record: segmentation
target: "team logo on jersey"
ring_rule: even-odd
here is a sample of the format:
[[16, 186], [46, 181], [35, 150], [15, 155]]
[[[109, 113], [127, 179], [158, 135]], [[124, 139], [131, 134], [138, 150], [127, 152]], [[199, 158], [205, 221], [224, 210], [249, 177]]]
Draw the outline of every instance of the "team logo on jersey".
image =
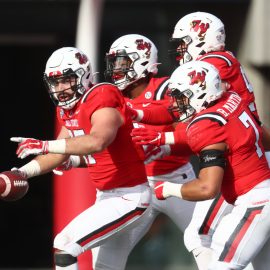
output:
[[149, 91], [145, 93], [145, 97], [146, 99], [150, 99], [152, 97], [152, 93]]
[[86, 64], [88, 60], [86, 55], [83, 54], [78, 52], [78, 53], [75, 54], [75, 57], [79, 60], [79, 64]]
[[189, 76], [191, 80], [190, 81], [190, 85], [199, 84], [199, 87], [203, 90], [205, 90], [206, 86], [206, 84], [205, 80], [206, 74], [205, 70], [197, 71], [195, 70], [193, 71], [189, 73], [188, 72], [188, 77]]
[[65, 126], [68, 127], [78, 127], [79, 125], [78, 124], [78, 120], [76, 119], [71, 119], [69, 120], [65, 120]]
[[138, 39], [134, 42], [137, 44], [137, 50], [146, 50], [145, 54], [146, 56], [146, 58], [149, 58], [150, 57], [150, 53], [151, 47], [152, 46], [150, 42], [147, 42], [142, 39]]
[[129, 106], [131, 108], [133, 108], [133, 105], [128, 101], [127, 100], [126, 105]]
[[200, 41], [204, 40], [206, 33], [210, 26], [209, 23], [204, 23], [200, 20], [195, 20], [191, 22], [191, 30], [193, 30], [195, 32], [199, 32], [198, 35]]

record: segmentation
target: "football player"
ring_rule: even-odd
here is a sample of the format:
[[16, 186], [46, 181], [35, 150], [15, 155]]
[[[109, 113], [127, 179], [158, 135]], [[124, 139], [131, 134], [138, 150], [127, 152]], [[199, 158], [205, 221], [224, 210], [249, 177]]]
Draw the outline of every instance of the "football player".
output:
[[[252, 86], [247, 78], [243, 68], [233, 54], [225, 49], [225, 30], [224, 25], [220, 19], [210, 13], [202, 12], [195, 12], [187, 15], [180, 19], [175, 26], [171, 40], [175, 48], [169, 51], [175, 55], [177, 61], [180, 65], [191, 61], [198, 60], [207, 62], [213, 64], [219, 71], [222, 80], [226, 82], [226, 86], [227, 90], [232, 90], [237, 92], [248, 106], [258, 121], [258, 114], [256, 108], [254, 94]], [[185, 239], [186, 245], [190, 251], [192, 251], [199, 265], [206, 265], [203, 254], [200, 250], [200, 243], [189, 240], [195, 238], [190, 236], [196, 231], [200, 232], [201, 241], [205, 242], [205, 238], [207, 234], [213, 232], [216, 225], [221, 216], [232, 208], [227, 204], [227, 209], [224, 213], [217, 210], [223, 199], [221, 196], [220, 200], [214, 200], [205, 216], [204, 222], [200, 225], [196, 219], [197, 213], [202, 216], [202, 209], [196, 209], [194, 215], [193, 219], [185, 233]], [[145, 143], [150, 143], [156, 145], [167, 143], [170, 144], [177, 144], [182, 143], [185, 138], [184, 131], [179, 130], [173, 133], [160, 133], [155, 135], [153, 131], [141, 130], [139, 129], [134, 131], [134, 135], [139, 135]], [[155, 123], [169, 123], [175, 121], [173, 115], [166, 112], [165, 108], [160, 108], [156, 112], [146, 110], [140, 111], [137, 120], [144, 118], [142, 121]], [[270, 140], [270, 134], [265, 127], [263, 127], [268, 138], [268, 145]], [[222, 209], [227, 203], [222, 202]], [[203, 206], [200, 202], [196, 207]], [[265, 140], [263, 145], [267, 145], [267, 140]], [[200, 226], [208, 226], [204, 228]], [[212, 218], [215, 214], [215, 219]]]
[[236, 92], [224, 91], [221, 86], [221, 81], [218, 70], [212, 65], [203, 61], [192, 61], [177, 68], [170, 77], [169, 84], [175, 112], [178, 112], [178, 120], [188, 122], [186, 130], [187, 141], [193, 152], [197, 154], [199, 158], [200, 171], [197, 178], [184, 184], [165, 182], [156, 183], [155, 188], [156, 197], [162, 200], [173, 196], [186, 200], [197, 201], [208, 200], [216, 197], [221, 192], [227, 202], [234, 205], [233, 210], [221, 219], [213, 235], [211, 246], [213, 253], [212, 262], [207, 269], [212, 270], [221, 269], [225, 270], [234, 269], [243, 269], [252, 261], [259, 257], [263, 262], [264, 266], [254, 264], [255, 269], [268, 269], [264, 267], [270, 264], [269, 256], [270, 206], [270, 173], [262, 142], [265, 135], [264, 131], [252, 113], [246, 101], [241, 98]]
[[127, 111], [125, 101], [121, 93], [115, 85], [104, 83], [93, 85], [91, 67], [88, 57], [79, 49], [71, 47], [64, 47], [55, 51], [48, 59], [44, 75], [44, 80], [51, 98], [57, 107], [57, 115], [61, 128], [58, 139], [49, 141], [43, 141], [30, 138], [14, 137], [10, 139], [19, 143], [17, 150], [18, 158], [24, 158], [30, 155], [39, 155], [20, 168], [21, 173], [28, 178], [40, 175], [50, 171], [60, 165], [72, 155], [84, 156], [87, 163], [89, 174], [89, 181], [92, 181], [97, 189], [97, 198], [95, 204], [74, 218], [54, 239], [56, 269], [65, 269], [72, 270], [78, 269], [77, 256], [87, 250], [102, 244], [104, 248], [98, 256], [106, 257], [111, 265], [103, 265], [102, 261], [96, 261], [95, 269], [123, 269], [122, 261], [118, 257], [120, 249], [125, 255], [127, 238], [135, 237], [134, 232], [142, 217], [147, 214], [151, 196], [151, 192], [146, 176], [144, 164], [138, 150], [131, 139], [132, 121]]
[[[105, 58], [106, 62], [105, 78], [116, 85], [123, 94], [126, 102], [130, 108], [135, 109], [151, 108], [156, 106], [155, 103], [161, 100], [168, 104], [170, 99], [167, 94], [168, 86], [168, 77], [157, 77], [158, 69], [158, 51], [154, 43], [148, 38], [142, 35], [136, 34], [129, 34], [120, 37], [113, 42]], [[145, 145], [146, 157], [151, 156], [145, 162], [147, 177], [151, 187], [154, 183], [162, 179], [174, 183], [184, 183], [194, 178], [195, 176], [192, 166], [189, 162], [189, 158], [192, 152], [189, 147], [181, 148], [181, 155], [171, 155], [166, 152], [166, 157], [162, 157], [164, 152], [168, 151], [169, 147], [163, 148], [153, 148]], [[130, 251], [140, 239], [144, 236], [160, 213], [167, 215], [177, 226], [181, 232], [184, 232], [191, 219], [195, 203], [186, 201], [177, 200], [177, 198], [169, 198], [166, 202], [157, 200], [153, 192], [151, 208], [151, 213], [142, 220], [140, 226], [140, 233], [138, 237], [131, 242]], [[145, 127], [151, 130], [160, 131], [174, 131], [174, 127], [172, 124], [155, 126], [133, 122], [134, 127]], [[150, 162], [153, 158], [154, 161]]]

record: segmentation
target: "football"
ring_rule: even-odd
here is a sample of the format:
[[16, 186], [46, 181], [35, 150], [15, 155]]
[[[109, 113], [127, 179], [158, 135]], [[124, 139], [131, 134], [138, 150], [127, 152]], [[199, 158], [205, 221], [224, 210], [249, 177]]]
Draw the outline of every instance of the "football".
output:
[[5, 201], [15, 201], [20, 199], [27, 193], [29, 186], [27, 179], [19, 172], [17, 171], [6, 171], [0, 173], [0, 199], [4, 200]]

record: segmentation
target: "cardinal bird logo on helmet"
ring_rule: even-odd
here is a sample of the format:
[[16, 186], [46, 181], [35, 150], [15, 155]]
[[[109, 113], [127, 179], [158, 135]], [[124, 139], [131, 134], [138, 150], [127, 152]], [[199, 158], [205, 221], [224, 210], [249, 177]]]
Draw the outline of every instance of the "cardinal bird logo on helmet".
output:
[[86, 55], [82, 54], [78, 52], [75, 54], [75, 57], [79, 60], [79, 64], [83, 64], [87, 63], [88, 60]]
[[210, 26], [209, 23], [204, 23], [200, 20], [193, 20], [191, 23], [191, 30], [195, 31], [193, 32], [198, 32], [199, 30], [198, 36], [200, 41], [204, 40], [206, 33]]
[[150, 42], [147, 42], [142, 39], [138, 39], [134, 42], [137, 44], [137, 49], [140, 50], [146, 50], [145, 54], [148, 59], [150, 57], [150, 53], [151, 47], [152, 46]]
[[199, 84], [200, 88], [203, 90], [207, 89], [206, 88], [206, 81], [205, 83], [206, 72], [204, 70], [200, 71], [197, 71], [195, 70], [193, 71], [189, 73], [188, 72], [188, 76], [192, 79], [190, 81], [190, 85]]

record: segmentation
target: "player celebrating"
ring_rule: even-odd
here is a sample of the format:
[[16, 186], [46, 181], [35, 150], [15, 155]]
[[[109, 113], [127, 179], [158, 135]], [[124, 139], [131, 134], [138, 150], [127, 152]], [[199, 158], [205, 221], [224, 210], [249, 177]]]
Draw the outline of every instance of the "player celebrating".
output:
[[123, 97], [117, 88], [113, 84], [104, 83], [93, 85], [91, 67], [87, 56], [77, 48], [65, 47], [55, 51], [47, 61], [44, 77], [51, 98], [57, 107], [57, 116], [62, 128], [57, 140], [45, 141], [27, 138], [16, 137], [10, 139], [19, 143], [17, 154], [19, 158], [24, 158], [30, 155], [40, 155], [19, 169], [27, 178], [33, 177], [50, 171], [64, 162], [71, 155], [82, 155], [86, 157], [89, 173], [89, 181], [93, 181], [98, 191], [96, 203], [75, 218], [56, 236], [54, 241], [56, 269], [78, 269], [77, 256], [86, 250], [102, 244], [106, 248], [99, 255], [110, 261], [110, 265], [102, 265], [98, 260], [93, 269], [123, 269], [114, 250], [121, 250], [125, 253], [126, 245], [125, 240], [133, 236], [136, 225], [147, 212], [151, 196], [145, 172], [144, 164], [130, 137], [130, 133], [132, 129], [132, 122], [126, 109], [126, 104]]
[[[169, 105], [169, 98], [167, 94], [168, 87], [168, 77], [155, 77], [158, 71], [157, 64], [157, 56], [158, 52], [154, 43], [146, 37], [138, 34], [131, 34], [122, 36], [113, 42], [106, 56], [106, 66], [105, 77], [116, 85], [124, 95], [127, 105], [134, 109], [150, 108], [155, 107], [155, 102], [163, 100]], [[181, 155], [174, 156], [167, 153], [166, 157], [162, 158], [162, 153], [166, 150], [168, 146], [164, 149], [155, 148], [150, 151], [146, 147], [146, 157], [149, 153], [156, 153], [154, 157], [160, 157], [151, 162], [147, 161], [146, 167], [147, 177], [151, 187], [155, 182], [161, 180], [165, 180], [174, 183], [184, 183], [194, 178], [195, 174], [189, 161], [189, 157], [191, 153], [189, 147], [181, 150]], [[157, 200], [153, 192], [151, 208], [151, 214], [144, 217], [140, 225], [141, 232], [136, 239], [131, 239], [130, 251], [134, 246], [147, 232], [157, 216], [161, 213], [167, 214], [183, 233], [191, 219], [195, 203], [191, 202], [177, 200], [176, 198], [169, 198], [166, 202]], [[134, 127], [145, 127], [152, 130], [161, 131], [174, 131], [173, 125], [160, 125], [158, 126], [144, 125], [134, 122]]]
[[[193, 61], [177, 68], [173, 73], [169, 81], [169, 87], [172, 91], [173, 103], [174, 108], [179, 112], [179, 121], [188, 121], [186, 132], [188, 144], [198, 156], [200, 161], [200, 170], [197, 178], [185, 184], [162, 182], [156, 184], [155, 191], [158, 198], [163, 199], [173, 196], [187, 200], [198, 201], [211, 199], [218, 195], [220, 191], [228, 203], [235, 204], [232, 212], [222, 219], [218, 225], [212, 239], [213, 259], [208, 269], [214, 270], [219, 269], [242, 269], [257, 256], [261, 256], [260, 252], [269, 240], [270, 222], [269, 216], [270, 212], [270, 173], [264, 152], [262, 141], [265, 132], [257, 122], [246, 103], [242, 101], [241, 97], [234, 92], [223, 92], [218, 70], [211, 64], [201, 61]], [[261, 255], [265, 264], [269, 265], [269, 250]], [[258, 267], [254, 269], [264, 269]]]
[[[176, 60], [180, 65], [187, 62], [197, 60], [208, 62], [212, 64], [219, 70], [221, 78], [226, 82], [227, 90], [232, 90], [237, 92], [248, 106], [255, 116], [258, 118], [252, 85], [249, 82], [241, 65], [231, 52], [225, 50], [225, 32], [224, 25], [220, 19], [213, 15], [205, 12], [195, 12], [187, 15], [180, 19], [175, 26], [171, 41], [175, 44], [175, 49], [169, 52], [176, 55]], [[222, 197], [211, 205], [208, 212], [206, 212], [207, 207], [205, 203], [198, 204], [197, 207], [204, 205], [203, 209], [195, 209], [194, 217], [185, 233], [185, 239], [186, 245], [190, 251], [192, 251], [199, 266], [207, 265], [207, 262], [205, 262], [204, 253], [200, 251], [200, 243], [189, 239], [196, 239], [192, 236], [195, 231], [199, 231], [201, 241], [205, 243], [206, 238], [208, 234], [214, 231], [219, 218], [232, 208], [223, 203], [221, 209], [216, 211], [220, 206]], [[172, 133], [161, 133], [157, 134], [152, 131], [142, 130], [139, 129], [134, 131], [134, 135], [140, 136], [145, 143], [150, 143], [156, 145], [161, 145], [165, 143], [172, 144], [180, 144], [185, 140], [184, 131], [179, 131]], [[156, 112], [144, 110], [144, 116], [140, 110], [138, 120], [145, 118], [141, 121], [151, 122], [155, 124], [163, 122], [168, 123], [175, 121], [173, 114], [166, 113], [166, 109], [160, 108]], [[198, 223], [197, 217], [202, 215], [204, 211], [205, 217], [203, 224]], [[270, 141], [270, 136], [268, 131], [264, 128], [268, 135], [268, 141]], [[223, 213], [225, 207], [227, 208]], [[216, 217], [214, 221], [213, 216]]]

